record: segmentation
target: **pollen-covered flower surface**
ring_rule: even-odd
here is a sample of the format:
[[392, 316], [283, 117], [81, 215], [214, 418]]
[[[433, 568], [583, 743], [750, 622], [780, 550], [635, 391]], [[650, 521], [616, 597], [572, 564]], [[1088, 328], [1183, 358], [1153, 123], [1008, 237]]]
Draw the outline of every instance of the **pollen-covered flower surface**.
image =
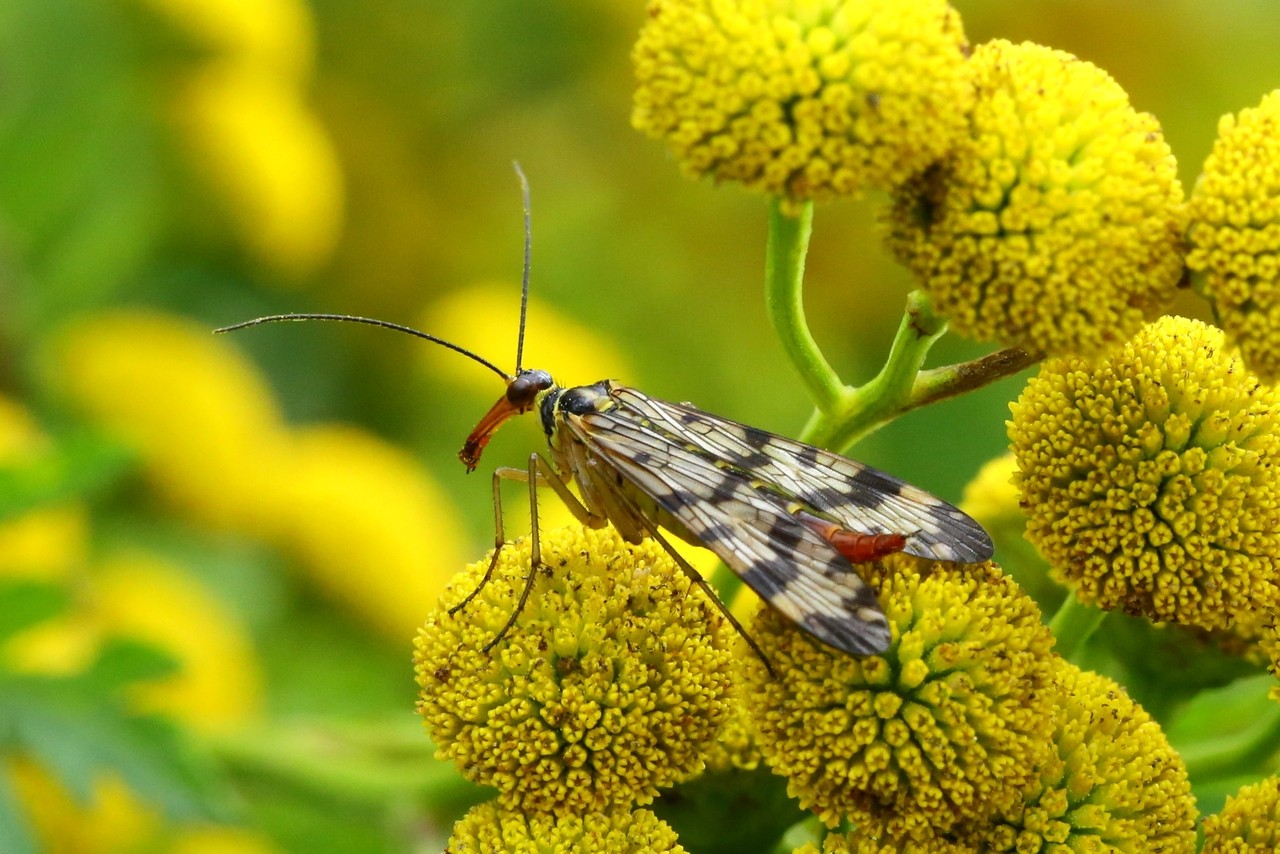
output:
[[1168, 316], [1149, 326], [1109, 358], [1095, 363], [1073, 358], [1048, 361], [1013, 406], [1009, 434], [1018, 465], [1023, 505], [1029, 515], [1027, 534], [1061, 577], [1075, 584], [1081, 600], [1149, 617], [1209, 628], [1224, 628], [1248, 612], [1273, 613], [1280, 602], [1276, 576], [1280, 545], [1280, 398], [1272, 387], [1260, 383], [1224, 345], [1222, 332], [1197, 321]]
[[1054, 749], [1019, 799], [988, 823], [977, 825], [959, 834], [975, 850], [998, 852], [1103, 851], [1194, 852], [1196, 809], [1183, 761], [1171, 747], [1159, 725], [1113, 680], [1060, 661], [1052, 693], [1056, 724], [1051, 737]]
[[970, 62], [978, 93], [966, 137], [939, 165], [897, 191], [889, 219], [888, 244], [927, 290], [937, 310], [963, 335], [1053, 355], [1094, 354], [1129, 337], [1167, 305], [1182, 274], [1182, 234], [1185, 217], [1174, 159], [1154, 117], [1133, 110], [1123, 89], [1102, 70], [1059, 50], [998, 40], [977, 47]]
[[972, 92], [965, 65], [966, 44], [959, 15], [941, 0], [650, 0], [647, 19], [632, 54], [638, 83], [632, 120], [635, 127], [666, 142], [687, 174], [741, 182], [748, 188], [795, 200], [855, 195], [867, 188], [887, 188], [902, 182], [940, 157], [961, 133]]
[[1223, 117], [1218, 124], [1218, 137], [1191, 195], [1188, 267], [1203, 274], [1205, 295], [1214, 303], [1217, 321], [1241, 350], [1246, 365], [1269, 382], [1280, 378], [1280, 89], [1266, 95], [1259, 106]]
[[530, 562], [529, 540], [503, 548], [490, 584], [455, 616], [446, 611], [475, 587], [489, 563], [487, 556], [458, 578], [442, 605], [430, 615], [415, 642], [415, 671], [421, 691], [418, 708], [442, 758], [452, 759], [467, 778], [498, 789], [501, 808], [565, 815], [652, 801], [658, 791], [701, 769], [707, 752], [732, 712], [729, 636], [715, 605], [689, 586], [687, 578], [654, 540], [628, 546], [614, 530], [573, 527], [546, 532], [541, 541], [544, 569], [510, 633], [488, 653], [484, 651], [514, 611]]
[[1272, 776], [1252, 785], [1244, 786], [1234, 795], [1228, 798], [1222, 810], [1217, 814], [1206, 818], [1203, 825], [1204, 839], [1202, 854], [1271, 854], [1280, 848], [1280, 778]]
[[742, 658], [760, 747], [773, 770], [789, 779], [788, 792], [831, 827], [849, 817], [863, 833], [917, 839], [966, 819], [979, 819], [1011, 803], [1046, 755], [1052, 724], [1048, 695], [1052, 639], [1032, 601], [993, 564], [962, 566], [897, 557], [867, 568], [894, 635], [886, 654], [861, 658], [840, 654], [821, 646], [770, 609], [762, 609], [750, 631], [776, 669], [776, 679], [755, 659]]
[[594, 854], [638, 854], [685, 851], [672, 828], [646, 809], [632, 811], [627, 807], [581, 815], [528, 814], [503, 809], [492, 801], [475, 806], [455, 825], [445, 854], [487, 854], [498, 851], [507, 854], [559, 854], [563, 852], [590, 852]]

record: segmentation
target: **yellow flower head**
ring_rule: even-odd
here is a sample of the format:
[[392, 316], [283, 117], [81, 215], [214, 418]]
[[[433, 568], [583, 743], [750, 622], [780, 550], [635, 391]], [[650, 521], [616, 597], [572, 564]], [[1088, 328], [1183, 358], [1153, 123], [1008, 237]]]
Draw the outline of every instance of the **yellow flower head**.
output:
[[444, 854], [484, 854], [501, 851], [510, 854], [556, 854], [573, 851], [590, 852], [594, 854], [639, 854], [686, 851], [678, 843], [674, 830], [648, 810], [642, 809], [632, 811], [627, 807], [578, 815], [527, 814], [502, 808], [493, 801], [473, 807], [454, 827]]
[[[78, 502], [37, 508], [18, 517], [0, 520], [0, 577], [8, 576], [50, 581], [67, 579], [86, 559], [88, 548], [88, 522], [85, 510]], [[16, 402], [0, 397], [0, 465], [20, 465], [49, 451], [51, 445], [29, 412]]]
[[867, 567], [892, 631], [893, 644], [885, 654], [858, 659], [823, 648], [770, 609], [762, 609], [750, 632], [778, 671], [775, 679], [755, 659], [742, 659], [760, 748], [773, 770], [789, 778], [788, 792], [831, 827], [850, 817], [864, 833], [917, 838], [967, 818], [981, 818], [1013, 800], [1045, 755], [1052, 722], [1048, 701], [1052, 639], [1032, 601], [993, 564], [961, 567], [899, 556]]
[[747, 187], [794, 201], [856, 195], [866, 188], [888, 188], [899, 184], [942, 156], [961, 134], [974, 93], [965, 66], [966, 44], [959, 15], [942, 0], [650, 0], [647, 19], [632, 54], [638, 82], [632, 120], [636, 128], [666, 141], [687, 174], [741, 182]]
[[847, 833], [830, 832], [823, 840], [821, 847], [814, 843], [809, 843], [795, 850], [792, 854], [970, 854], [973, 850], [970, 846], [959, 844], [927, 830], [921, 832], [915, 837], [900, 837], [879, 833], [873, 834], [856, 829]]
[[273, 484], [264, 499], [276, 508], [273, 515], [280, 542], [299, 562], [303, 571], [320, 590], [398, 643], [405, 642], [434, 607], [463, 558], [461, 524], [448, 497], [411, 454], [355, 427], [320, 425], [296, 431], [287, 447], [288, 476]]
[[241, 64], [264, 76], [274, 76], [301, 83], [310, 76], [315, 54], [315, 27], [308, 5], [302, 0], [140, 0], [141, 4], [151, 9], [187, 38], [194, 47], [220, 60]]
[[972, 846], [965, 849], [998, 852], [1058, 851], [1155, 851], [1188, 852], [1194, 851], [1196, 807], [1182, 759], [1171, 747], [1158, 724], [1112, 680], [1059, 661], [1053, 695], [1057, 726], [1050, 737], [1055, 749], [1014, 807], [1003, 809], [993, 822], [969, 828], [962, 834]]
[[898, 191], [889, 217], [888, 245], [926, 288], [935, 305], [961, 334], [1054, 355], [1096, 353], [1130, 336], [1167, 305], [1182, 274], [1181, 237], [1185, 218], [1174, 158], [1154, 117], [1134, 111], [1123, 89], [1103, 71], [1068, 54], [1032, 44], [1015, 45], [999, 40], [977, 47], [970, 62], [979, 87], [967, 137], [938, 166]]
[[166, 678], [132, 686], [131, 698], [138, 710], [166, 714], [202, 732], [224, 731], [244, 724], [261, 710], [264, 678], [250, 639], [235, 615], [183, 569], [156, 557], [140, 553], [126, 553], [112, 557], [99, 567], [94, 579], [92, 609], [104, 635], [119, 635], [137, 639], [162, 649], [179, 662], [180, 670]]
[[1206, 818], [1203, 823], [1204, 839], [1202, 854], [1272, 854], [1280, 848], [1280, 778], [1272, 776], [1257, 783], [1242, 787], [1235, 795], [1228, 797], [1221, 811], [1217, 814]]
[[1218, 321], [1241, 350], [1246, 365], [1270, 382], [1280, 378], [1280, 139], [1280, 89], [1269, 93], [1258, 107], [1223, 117], [1219, 123], [1217, 140], [1191, 196], [1188, 267], [1203, 274], [1204, 290], [1214, 305]]
[[188, 73], [179, 85], [171, 107], [172, 117], [192, 169], [210, 192], [235, 236], [255, 260], [285, 279], [299, 279], [314, 273], [330, 256], [340, 236], [344, 204], [343, 175], [336, 151], [321, 120], [307, 107], [297, 87], [236, 63], [221, 61]]
[[94, 420], [126, 441], [138, 451], [149, 479], [168, 501], [197, 520], [222, 528], [258, 533], [268, 524], [261, 499], [277, 480], [285, 430], [276, 403], [262, 376], [230, 343], [212, 335], [207, 327], [159, 313], [121, 311], [76, 321], [59, 335], [53, 351], [53, 378], [73, 401]]
[[597, 530], [575, 527], [545, 532], [541, 542], [543, 564], [528, 600], [508, 635], [488, 653], [484, 651], [513, 613], [531, 563], [529, 540], [503, 547], [491, 580], [466, 608], [451, 616], [447, 609], [476, 587], [490, 561], [487, 556], [460, 575], [442, 605], [430, 615], [415, 642], [415, 670], [421, 691], [418, 708], [441, 757], [452, 759], [468, 779], [498, 788], [502, 808], [564, 815], [652, 801], [658, 790], [701, 770], [704, 756], [731, 713], [731, 643], [715, 605], [689, 587], [689, 581], [655, 541], [628, 546], [612, 528]]
[[1197, 321], [1167, 316], [1147, 327], [1111, 357], [1093, 364], [1074, 357], [1048, 361], [1012, 407], [1009, 435], [1018, 464], [1023, 506], [1029, 514], [1027, 536], [1040, 549], [1058, 577], [1074, 583], [1081, 599], [1102, 607], [1207, 628], [1223, 628], [1251, 610], [1272, 614], [1280, 603], [1280, 396], [1244, 369], [1238, 356], [1225, 350], [1222, 332]]
[[759, 767], [762, 760], [761, 752], [755, 740], [753, 726], [747, 706], [753, 700], [737, 691], [732, 712], [718, 738], [711, 747], [706, 758], [706, 771], [711, 772], [726, 772], [734, 770], [751, 771]]

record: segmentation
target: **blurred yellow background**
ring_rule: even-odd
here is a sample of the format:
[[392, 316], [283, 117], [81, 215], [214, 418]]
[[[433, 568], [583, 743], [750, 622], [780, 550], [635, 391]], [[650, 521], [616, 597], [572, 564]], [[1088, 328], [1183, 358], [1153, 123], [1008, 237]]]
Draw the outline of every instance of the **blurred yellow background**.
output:
[[[455, 458], [468, 430], [503, 390], [488, 372], [441, 348], [385, 331], [324, 324], [266, 326], [215, 339], [211, 329], [266, 313], [316, 310], [377, 317], [441, 334], [510, 370], [514, 357], [523, 239], [519, 188], [510, 163], [519, 160], [533, 187], [533, 268], [526, 362], [571, 385], [608, 377], [768, 429], [795, 434], [811, 408], [767, 323], [762, 298], [765, 199], [682, 178], [661, 147], [630, 129], [630, 45], [645, 15], [641, 0], [315, 0], [8, 0], [0, 8], [0, 411], [0, 461], [15, 468], [65, 457], [90, 474], [35, 503], [0, 493], [0, 575], [66, 582], [77, 592], [69, 614], [94, 613], [96, 630], [138, 631], [195, 673], [209, 670], [205, 645], [140, 628], [127, 589], [156, 573], [178, 577], [185, 614], [199, 595], [217, 604], [189, 630], [249, 661], [227, 677], [217, 725], [242, 732], [336, 720], [392, 720], [412, 734], [411, 632], [453, 574], [491, 545], [490, 467], [522, 464], [543, 439], [532, 418], [503, 429], [471, 478]], [[1028, 39], [1073, 52], [1109, 71], [1163, 125], [1189, 187], [1211, 145], [1219, 115], [1253, 105], [1279, 82], [1280, 3], [1218, 2], [957, 2], [971, 40]], [[897, 326], [910, 278], [880, 248], [875, 197], [818, 208], [805, 295], [813, 332], [846, 381], [861, 382], [875, 373]], [[858, 447], [853, 455], [953, 500], [982, 462], [1001, 452], [1013, 380], [905, 417]], [[395, 807], [359, 805], [371, 828], [266, 785], [244, 786], [249, 806], [231, 818], [263, 826], [279, 845], [317, 850], [405, 850], [447, 827], [451, 808], [415, 791]], [[145, 702], [204, 733], [213, 687], [196, 696]], [[69, 642], [24, 639], [28, 670], [62, 672]], [[943, 341], [934, 360], [955, 362], [987, 351], [969, 342]], [[520, 488], [508, 495], [509, 534], [528, 529]], [[164, 587], [140, 586], [137, 595], [164, 608]], [[58, 817], [38, 821], [42, 838], [57, 838]], [[549, 492], [546, 525], [566, 518]], [[256, 767], [240, 743], [238, 774]]]

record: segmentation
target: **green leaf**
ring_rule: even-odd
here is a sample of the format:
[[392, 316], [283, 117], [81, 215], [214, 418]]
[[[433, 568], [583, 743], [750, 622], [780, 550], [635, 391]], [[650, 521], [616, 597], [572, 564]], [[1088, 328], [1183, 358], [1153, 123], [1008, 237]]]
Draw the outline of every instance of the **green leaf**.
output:
[[172, 675], [180, 669], [180, 663], [165, 651], [140, 641], [126, 638], [109, 638], [102, 647], [96, 660], [81, 678], [94, 685], [95, 690], [104, 693], [113, 692], [132, 682], [152, 680]]
[[65, 436], [57, 440], [48, 452], [8, 464], [0, 468], [0, 521], [19, 516], [43, 506], [62, 502], [94, 492], [117, 480], [131, 465], [132, 455], [122, 444], [98, 434], [79, 433]]
[[157, 806], [171, 820], [182, 821], [216, 818], [222, 812], [210, 770], [199, 765], [176, 727], [158, 719], [127, 714], [116, 697], [104, 694], [92, 678], [10, 677], [0, 681], [0, 732], [10, 751], [26, 755], [50, 772], [77, 798], [87, 802], [95, 780], [104, 772], [115, 772], [141, 799]]
[[40, 581], [32, 581], [17, 579], [2, 579], [0, 583], [0, 642], [31, 626], [51, 618], [64, 611], [69, 603], [69, 593], [63, 586]]

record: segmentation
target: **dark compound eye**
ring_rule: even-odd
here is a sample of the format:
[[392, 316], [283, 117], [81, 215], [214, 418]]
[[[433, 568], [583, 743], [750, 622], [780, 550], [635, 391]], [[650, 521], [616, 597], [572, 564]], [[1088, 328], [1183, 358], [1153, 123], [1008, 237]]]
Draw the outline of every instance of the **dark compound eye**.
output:
[[521, 371], [508, 385], [506, 395], [507, 401], [513, 406], [523, 412], [533, 405], [538, 394], [553, 385], [553, 381], [549, 373], [542, 370], [533, 369]]

